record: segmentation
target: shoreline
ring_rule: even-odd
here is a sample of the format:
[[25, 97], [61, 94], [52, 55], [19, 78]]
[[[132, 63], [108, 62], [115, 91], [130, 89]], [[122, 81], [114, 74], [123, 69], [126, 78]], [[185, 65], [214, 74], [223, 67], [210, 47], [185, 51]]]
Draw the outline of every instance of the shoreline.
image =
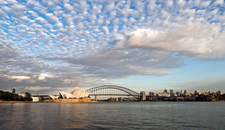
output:
[[[103, 101], [58, 101], [48, 100], [46, 101], [0, 101], [0, 105], [2, 103], [92, 103], [101, 102], [105, 102]], [[139, 101], [142, 102], [150, 102], [148, 103], [155, 102], [153, 103], [158, 102], [225, 102], [225, 100], [221, 100], [223, 101]]]
[[91, 98], [82, 98], [80, 99], [63, 99], [51, 100], [37, 101], [8, 101], [0, 100], [0, 103], [84, 103], [95, 102], [99, 102], [97, 101], [92, 101]]
[[49, 102], [39, 101], [35, 102], [31, 101], [0, 101], [0, 105], [2, 103], [94, 103], [99, 101], [84, 102], [55, 102], [53, 101]]
[[40, 103], [42, 102], [38, 102], [28, 101], [0, 101], [0, 103]]

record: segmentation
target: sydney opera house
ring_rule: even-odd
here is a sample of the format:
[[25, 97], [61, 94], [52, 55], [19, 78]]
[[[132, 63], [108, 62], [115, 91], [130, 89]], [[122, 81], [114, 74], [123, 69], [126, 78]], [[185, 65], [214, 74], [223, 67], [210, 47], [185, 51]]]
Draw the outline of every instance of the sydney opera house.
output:
[[85, 98], [89, 96], [89, 93], [88, 93], [84, 91], [80, 89], [82, 88], [76, 87], [72, 89], [69, 93], [67, 92], [59, 92], [59, 96], [49, 95], [53, 100], [62, 99], [76, 99]]

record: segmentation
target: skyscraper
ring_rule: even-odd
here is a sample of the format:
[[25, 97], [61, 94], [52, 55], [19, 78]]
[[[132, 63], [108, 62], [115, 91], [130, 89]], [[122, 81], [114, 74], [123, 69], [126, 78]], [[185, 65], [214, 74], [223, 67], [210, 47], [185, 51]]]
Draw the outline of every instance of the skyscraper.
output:
[[166, 90], [165, 88], [164, 93], [168, 93], [167, 88]]
[[173, 96], [174, 94], [173, 90], [171, 88], [170, 93], [170, 95]]

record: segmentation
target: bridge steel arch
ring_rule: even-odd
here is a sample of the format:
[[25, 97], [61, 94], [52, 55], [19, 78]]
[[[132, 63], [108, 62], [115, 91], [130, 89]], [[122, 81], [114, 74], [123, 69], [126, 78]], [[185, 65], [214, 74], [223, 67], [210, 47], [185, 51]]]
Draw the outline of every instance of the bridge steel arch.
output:
[[114, 89], [122, 91], [126, 93], [130, 96], [132, 96], [136, 98], [137, 99], [138, 99], [140, 95], [138, 95], [140, 94], [128, 88], [122, 87], [123, 86], [109, 85], [102, 85], [104, 86], [99, 86], [91, 88], [86, 90], [85, 92], [87, 92], [91, 94], [97, 91], [107, 89]]

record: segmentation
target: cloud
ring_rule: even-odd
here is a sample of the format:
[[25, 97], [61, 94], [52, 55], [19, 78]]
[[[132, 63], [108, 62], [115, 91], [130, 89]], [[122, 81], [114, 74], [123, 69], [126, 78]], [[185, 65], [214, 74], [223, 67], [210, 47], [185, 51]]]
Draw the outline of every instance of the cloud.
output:
[[71, 4], [65, 3], [64, 5], [64, 9], [65, 8], [68, 10], [72, 11], [73, 10], [73, 6], [69, 5]]
[[63, 26], [63, 24], [59, 22], [57, 22], [56, 25], [58, 28], [62, 28]]
[[47, 22], [44, 18], [40, 17], [36, 18], [35, 20], [39, 21], [43, 23], [47, 23]]
[[45, 80], [47, 78], [53, 78], [54, 76], [48, 74], [42, 73], [38, 76], [39, 81], [40, 80]]
[[109, 34], [109, 31], [107, 27], [105, 26], [102, 27], [106, 34]]
[[13, 76], [10, 78], [14, 79], [23, 80], [30, 79], [30, 77], [26, 76]]
[[170, 53], [161, 51], [155, 51], [149, 52], [145, 50], [128, 50], [124, 51], [106, 48], [104, 48], [93, 54], [91, 54], [79, 57], [52, 58], [46, 57], [45, 58], [46, 60], [61, 61], [66, 62], [72, 65], [79, 66], [79, 67], [78, 71], [84, 74], [86, 74], [103, 78], [118, 79], [118, 78], [127, 77], [131, 75], [165, 75], [172, 74], [167, 70], [183, 65], [180, 61], [183, 58], [178, 56], [177, 57], [172, 55], [174, 54]]
[[26, 91], [43, 91], [44, 89], [44, 91], [52, 89], [52, 87], [27, 87], [23, 89]]
[[216, 5], [223, 4], [225, 2], [222, 0], [217, 0], [212, 4]]
[[155, 2], [156, 1], [150, 1], [148, 5], [147, 6], [148, 9], [150, 10], [154, 10], [157, 6]]
[[73, 25], [73, 19], [71, 15], [64, 14], [63, 16], [65, 20], [65, 23], [68, 25]]
[[59, 21], [58, 18], [51, 13], [47, 13], [46, 16], [53, 22], [58, 22]]
[[8, 18], [8, 17], [7, 13], [0, 9], [0, 18]]
[[215, 24], [206, 24], [189, 22], [181, 28], [180, 29], [168, 32], [159, 31], [150, 29], [138, 29], [130, 34], [128, 39], [125, 38], [120, 40], [116, 45], [115, 48], [119, 49], [134, 48], [141, 48], [157, 50], [164, 50], [172, 52], [177, 52], [181, 54], [182, 55], [194, 57], [199, 58], [223, 58], [225, 53], [225, 49], [223, 49], [225, 46], [224, 40], [225, 33], [221, 32], [221, 28]]
[[211, 1], [204, 1], [201, 3], [202, 7], [206, 7], [210, 5]]
[[109, 12], [113, 10], [115, 8], [115, 4], [112, 2], [110, 2], [106, 4], [104, 10], [105, 12]]
[[17, 4], [19, 3], [15, 0], [8, 0], [7, 2], [10, 4]]
[[[20, 87], [24, 92], [26, 87], [31, 88], [49, 86], [53, 90], [72, 87], [76, 85], [88, 87], [115, 82], [119, 79], [134, 75], [155, 75], [160, 76], [173, 74], [169, 70], [183, 66], [185, 58], [208, 59], [223, 59], [224, 55], [224, 15], [223, 11], [224, 1], [154, 1], [116, 1], [66, 1], [62, 2], [58, 1], [36, 1], [30, 0], [26, 2], [18, 1], [0, 1], [1, 6], [0, 13], [0, 87], [4, 89], [14, 86]], [[8, 78], [4, 76], [8, 74]]]

